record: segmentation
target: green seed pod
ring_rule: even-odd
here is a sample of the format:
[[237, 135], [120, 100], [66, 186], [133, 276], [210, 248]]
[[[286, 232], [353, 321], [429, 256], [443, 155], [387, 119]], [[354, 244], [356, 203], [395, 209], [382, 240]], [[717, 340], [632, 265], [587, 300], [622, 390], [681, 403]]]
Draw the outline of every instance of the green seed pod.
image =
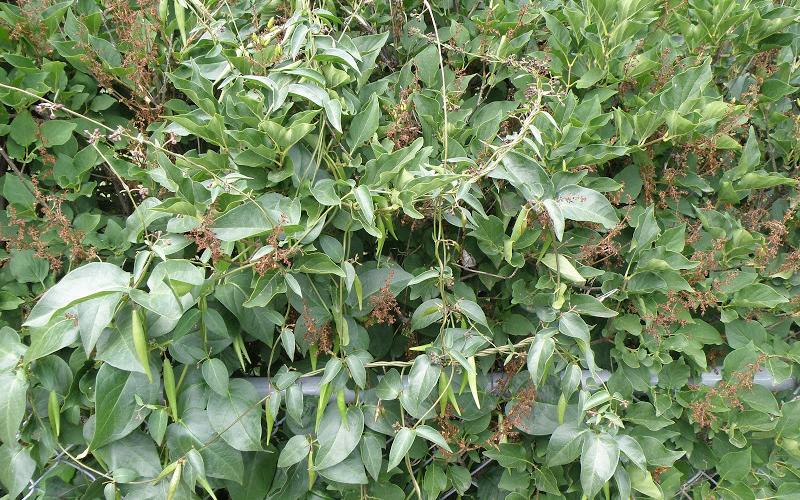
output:
[[185, 23], [186, 25], [185, 9], [182, 3], [178, 0], [174, 0], [174, 5], [176, 20], [180, 34], [184, 48], [187, 44], [186, 29]]
[[139, 361], [144, 369], [150, 383], [152, 383], [153, 379], [149, 363], [149, 353], [147, 343], [147, 338], [143, 322], [141, 316], [136, 308], [132, 308], [131, 319], [132, 339], [136, 354]]
[[316, 479], [316, 472], [314, 468], [313, 461], [313, 447], [311, 447], [308, 454], [307, 458], [308, 478], [308, 488], [309, 492], [312, 489]]
[[530, 208], [529, 205], [524, 205], [520, 210], [512, 230], [512, 233], [510, 239], [513, 243], [514, 242], [518, 241], [520, 237], [524, 234], [527, 227], [527, 219]]
[[337, 404], [340, 415], [342, 421], [345, 425], [345, 427], [348, 427], [347, 416], [347, 407], [345, 399], [345, 393], [344, 389], [340, 389], [337, 393]]
[[174, 373], [169, 359], [165, 357], [163, 363], [163, 367], [162, 371], [163, 375], [163, 380], [167, 401], [173, 421], [177, 422], [178, 416], [177, 396], [176, 394], [177, 390]]
[[557, 408], [558, 412], [558, 423], [563, 425], [564, 421], [567, 404], [567, 401], [564, 395], [565, 394], [561, 394], [559, 399]]
[[182, 468], [182, 462], [176, 462], [176, 466], [171, 479], [169, 485], [167, 493], [167, 500], [173, 500], [176, 492], [181, 480]]
[[273, 398], [271, 394], [264, 400], [265, 406], [265, 414], [267, 427], [266, 436], [266, 444], [269, 445], [272, 432], [274, 424], [274, 416], [271, 410], [271, 401]]
[[168, 0], [160, 0], [158, 9], [159, 17], [163, 24], [166, 24], [168, 19]]
[[440, 372], [439, 380], [438, 384], [439, 394], [439, 399], [440, 413], [441, 417], [445, 417], [446, 411], [447, 403], [449, 399], [449, 386], [448, 381], [443, 372]]
[[60, 434], [60, 407], [57, 395], [55, 391], [50, 391], [48, 402], [48, 414], [50, 422], [51, 427], [54, 434], [57, 438]]

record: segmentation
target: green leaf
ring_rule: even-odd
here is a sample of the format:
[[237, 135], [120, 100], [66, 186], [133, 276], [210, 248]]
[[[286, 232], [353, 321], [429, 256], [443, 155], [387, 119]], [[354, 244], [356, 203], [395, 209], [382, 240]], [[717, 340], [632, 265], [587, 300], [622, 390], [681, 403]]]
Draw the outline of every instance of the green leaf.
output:
[[377, 94], [373, 94], [360, 112], [353, 117], [350, 127], [347, 132], [346, 140], [351, 152], [355, 150], [360, 145], [369, 140], [378, 129], [380, 113]]
[[618, 224], [619, 220], [613, 207], [602, 194], [594, 190], [574, 185], [567, 185], [559, 190], [556, 201], [564, 218], [577, 221], [594, 222], [602, 225], [607, 229], [612, 229]]
[[642, 470], [646, 470], [646, 463], [647, 465], [646, 457], [642, 448], [638, 441], [634, 438], [630, 436], [621, 434], [616, 437], [616, 441], [620, 450], [635, 466]]
[[308, 274], [332, 274], [343, 278], [347, 276], [340, 266], [333, 262], [328, 256], [323, 253], [316, 253], [314, 254], [306, 255], [297, 260], [293, 268], [296, 271]]
[[535, 337], [528, 352], [527, 359], [527, 366], [532, 382], [537, 386], [541, 385], [548, 364], [555, 350], [555, 342], [552, 337], [552, 334], [547, 335], [540, 332]]
[[383, 448], [385, 440], [372, 432], [364, 434], [361, 441], [360, 448], [360, 456], [366, 470], [373, 479], [377, 481], [379, 477], [383, 458]]
[[578, 427], [575, 423], [565, 423], [557, 427], [551, 434], [546, 453], [546, 462], [549, 467], [564, 465], [573, 462], [580, 456], [584, 441], [587, 429]]
[[109, 263], [93, 262], [71, 271], [54, 286], [47, 290], [33, 308], [25, 321], [24, 326], [33, 327], [38, 327], [46, 325], [52, 316], [77, 303], [114, 292], [127, 292], [131, 274], [124, 271], [117, 266]]
[[311, 445], [308, 439], [305, 435], [295, 435], [290, 438], [282, 450], [278, 459], [277, 466], [283, 468], [289, 467], [303, 460], [308, 454], [311, 448]]
[[582, 276], [568, 259], [564, 255], [552, 253], [548, 253], [540, 260], [543, 264], [552, 270], [559, 273], [563, 277], [568, 280], [575, 283], [582, 284], [586, 282], [586, 279]]
[[212, 229], [217, 238], [223, 241], [236, 241], [267, 232], [279, 223], [285, 226], [299, 223], [300, 218], [299, 205], [295, 206], [289, 198], [275, 193], [268, 193], [255, 200], [248, 200], [244, 203], [224, 213], [214, 221]]
[[368, 186], [360, 185], [353, 192], [358, 203], [359, 209], [366, 223], [371, 226], [375, 223], [374, 210], [374, 205]]
[[416, 435], [414, 430], [403, 426], [396, 434], [391, 446], [387, 470], [390, 471], [401, 463], [404, 459], [414, 442]]
[[14, 372], [4, 372], [0, 373], [0, 386], [4, 388], [0, 395], [0, 439], [5, 443], [9, 444], [17, 442], [16, 436], [20, 429], [20, 425], [25, 415], [28, 384], [24, 371], [20, 370]]
[[323, 469], [331, 467], [343, 461], [357, 447], [363, 433], [364, 417], [361, 409], [357, 407], [351, 407], [347, 409], [347, 418], [344, 422], [339, 414], [332, 406], [327, 408], [320, 425], [320, 430], [317, 438], [320, 445], [315, 457], [314, 465], [318, 469]]
[[441, 299], [431, 299], [424, 302], [417, 307], [412, 315], [411, 322], [412, 329], [419, 330], [424, 328], [442, 319], [443, 315], [442, 308], [442, 303]]
[[153, 374], [156, 380], [151, 384], [146, 376], [141, 373], [120, 370], [104, 363], [97, 372], [95, 390], [96, 394], [103, 396], [96, 398], [95, 429], [90, 444], [90, 449], [97, 449], [126, 436], [141, 424], [149, 412], [139, 406], [136, 401], [137, 397], [147, 403], [155, 403], [160, 394], [158, 377], [158, 372]]
[[740, 451], [730, 452], [722, 456], [719, 460], [717, 467], [717, 471], [722, 479], [734, 483], [739, 482], [747, 478], [751, 471], [751, 449], [749, 448]]
[[629, 252], [639, 251], [640, 252], [650, 247], [651, 244], [657, 240], [660, 235], [661, 231], [654, 214], [654, 206], [650, 205], [643, 213], [639, 215], [630, 248]]
[[32, 144], [36, 141], [38, 128], [31, 114], [27, 111], [23, 111], [18, 114], [11, 123], [11, 126], [9, 134], [14, 141], [21, 146], [28, 146]]
[[736, 306], [751, 307], [756, 308], [760, 307], [767, 308], [772, 308], [780, 304], [787, 303], [788, 299], [769, 286], [761, 283], [756, 283], [745, 287], [734, 294], [731, 304]]
[[430, 441], [444, 449], [448, 452], [452, 452], [447, 442], [441, 434], [435, 429], [429, 426], [425, 425], [418, 425], [415, 430], [418, 436]]
[[397, 399], [403, 389], [402, 383], [399, 372], [396, 369], [392, 368], [380, 380], [376, 389], [376, 394], [379, 399], [384, 400], [392, 400]]
[[30, 457], [30, 449], [20, 447], [15, 443], [6, 442], [0, 448], [0, 480], [5, 488], [10, 498], [16, 498], [28, 485], [36, 468], [36, 462]]
[[619, 459], [619, 449], [613, 437], [606, 433], [596, 434], [590, 431], [585, 437], [581, 454], [581, 484], [584, 494], [590, 498], [600, 491], [604, 484], [612, 478], [617, 467]]
[[217, 394], [224, 397], [228, 395], [229, 383], [228, 370], [223, 361], [217, 358], [210, 358], [203, 363], [201, 370], [204, 379], [211, 389]]
[[46, 147], [56, 146], [65, 144], [71, 137], [73, 132], [78, 124], [64, 120], [48, 120], [43, 123], [40, 130], [45, 148]]
[[329, 468], [321, 469], [317, 471], [320, 475], [334, 482], [352, 485], [367, 484], [368, 480], [362, 463], [360, 459], [357, 455], [351, 455], [350, 457]]
[[456, 307], [460, 310], [462, 314], [472, 321], [480, 325], [488, 327], [488, 323], [484, 312], [479, 305], [472, 301], [464, 299], [459, 299], [456, 303]]
[[261, 451], [262, 420], [258, 403], [260, 399], [253, 385], [245, 379], [234, 379], [229, 381], [228, 393], [224, 396], [213, 392], [208, 399], [208, 413], [211, 426], [233, 448], [242, 451]]
[[31, 344], [25, 354], [25, 362], [29, 363], [53, 353], [71, 344], [77, 340], [78, 336], [78, 327], [75, 323], [74, 319], [69, 317], [65, 317], [61, 319], [56, 319], [50, 324], [40, 328], [31, 328], [30, 331]]
[[426, 355], [420, 355], [415, 359], [408, 376], [408, 384], [402, 391], [400, 395], [400, 401], [404, 409], [417, 418], [420, 418], [428, 408], [425, 404], [426, 401], [436, 386], [441, 372], [441, 367], [431, 363], [430, 358]]

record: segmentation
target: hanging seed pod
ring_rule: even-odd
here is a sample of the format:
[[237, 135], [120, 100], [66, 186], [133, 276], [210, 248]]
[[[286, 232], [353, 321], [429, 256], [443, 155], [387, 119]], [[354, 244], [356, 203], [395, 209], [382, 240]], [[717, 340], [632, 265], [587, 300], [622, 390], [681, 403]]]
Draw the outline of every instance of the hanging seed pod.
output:
[[309, 492], [312, 489], [316, 479], [316, 472], [314, 468], [313, 461], [313, 447], [311, 447], [308, 454], [307, 458], [308, 478], [308, 488]]
[[168, 6], [169, 8], [168, 0], [160, 0], [159, 5], [158, 11], [160, 20], [161, 20], [162, 24], [166, 25], [168, 20]]
[[181, 480], [182, 470], [182, 462], [178, 461], [175, 468], [172, 476], [170, 481], [167, 493], [167, 500], [173, 500], [176, 492]]
[[180, 0], [174, 0], [174, 5], [176, 19], [182, 42], [183, 46], [186, 46], [187, 42], [186, 29], [185, 25], [186, 19], [185, 9], [183, 5]]
[[440, 416], [444, 417], [446, 413], [446, 409], [449, 398], [449, 386], [448, 381], [443, 372], [440, 372], [438, 385], [439, 395]]
[[131, 313], [131, 324], [133, 344], [135, 349], [136, 355], [144, 370], [151, 384], [153, 380], [149, 362], [149, 352], [147, 342], [147, 338], [144, 325], [141, 316], [138, 311], [134, 306]]
[[337, 393], [337, 404], [340, 415], [342, 422], [346, 425], [344, 426], [349, 428], [347, 418], [347, 407], [345, 399], [345, 393], [344, 389], [340, 389]]
[[173, 421], [177, 423], [178, 417], [177, 397], [176, 393], [177, 389], [175, 382], [174, 372], [169, 359], [165, 357], [163, 363], [162, 373], [163, 375], [163, 380], [167, 401]]
[[57, 438], [60, 434], [60, 406], [57, 395], [55, 391], [50, 391], [48, 402], [48, 414], [52, 431]]

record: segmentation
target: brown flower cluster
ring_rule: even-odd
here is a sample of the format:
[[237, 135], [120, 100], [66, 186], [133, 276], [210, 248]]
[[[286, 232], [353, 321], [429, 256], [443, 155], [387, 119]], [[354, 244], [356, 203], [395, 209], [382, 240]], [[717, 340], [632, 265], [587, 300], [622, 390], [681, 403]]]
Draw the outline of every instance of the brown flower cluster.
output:
[[264, 276], [269, 271], [285, 267], [291, 267], [290, 257], [297, 251], [294, 247], [286, 248], [280, 248], [280, 237], [283, 232], [283, 225], [275, 226], [267, 240], [267, 244], [273, 248], [273, 251], [259, 259], [255, 264], [254, 269], [260, 276]]
[[401, 314], [395, 295], [391, 292], [390, 287], [394, 274], [394, 270], [391, 270], [388, 275], [383, 287], [375, 294], [369, 297], [369, 301], [373, 308], [366, 320], [365, 326], [370, 326], [378, 324], [393, 325]]
[[[723, 380], [715, 387], [710, 388], [706, 393], [704, 398], [693, 402], [689, 406], [691, 413], [691, 419], [703, 428], [710, 427], [718, 418], [713, 413], [713, 399], [719, 397], [727, 407], [741, 411], [745, 409], [739, 398], [739, 393], [744, 390], [750, 390], [753, 385], [753, 378], [767, 357], [761, 353], [755, 362], [749, 364], [743, 369], [733, 373], [730, 380]], [[695, 390], [699, 390], [697, 385], [689, 387]]]
[[316, 347], [319, 351], [323, 352], [330, 353], [332, 348], [332, 333], [329, 321], [319, 327], [315, 322], [308, 305], [304, 302], [303, 319], [306, 326], [306, 331], [303, 338], [311, 345]]
[[92, 247], [85, 247], [82, 242], [85, 235], [82, 231], [73, 228], [71, 222], [62, 211], [63, 198], [55, 194], [46, 195], [41, 191], [38, 178], [33, 177], [31, 181], [36, 210], [41, 214], [42, 226], [35, 225], [24, 219], [19, 217], [14, 207], [8, 207], [9, 227], [16, 227], [16, 234], [9, 236], [0, 235], [0, 239], [5, 245], [8, 250], [15, 249], [33, 249], [36, 256], [47, 259], [53, 272], [59, 272], [63, 266], [58, 253], [49, 251], [49, 245], [42, 239], [47, 232], [54, 231], [58, 237], [68, 248], [71, 262], [77, 262], [96, 258], [96, 250]]
[[197, 246], [198, 253], [208, 249], [211, 254], [212, 262], [216, 263], [223, 255], [221, 246], [221, 242], [216, 236], [212, 230], [213, 218], [209, 212], [203, 218], [200, 225], [187, 233], [187, 237], [193, 241]]
[[392, 121], [387, 130], [386, 135], [394, 143], [396, 148], [403, 148], [411, 143], [420, 136], [420, 128], [413, 111], [414, 105], [410, 97], [413, 92], [419, 89], [419, 85], [415, 82], [400, 91], [400, 102], [389, 110]]

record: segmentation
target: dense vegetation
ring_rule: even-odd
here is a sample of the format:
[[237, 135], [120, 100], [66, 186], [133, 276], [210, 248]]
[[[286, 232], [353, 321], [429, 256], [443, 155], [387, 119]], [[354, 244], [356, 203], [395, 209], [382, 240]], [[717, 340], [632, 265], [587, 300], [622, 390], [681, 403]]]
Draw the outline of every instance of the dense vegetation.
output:
[[455, 0], [321, 1], [299, 0], [23, 0], [0, 4], [0, 241], [0, 483], [10, 498], [457, 498], [796, 498], [800, 492], [800, 404], [793, 387], [800, 360], [800, 241], [797, 181], [800, 175], [800, 9], [767, 0], [547, 0], [543, 2]]

